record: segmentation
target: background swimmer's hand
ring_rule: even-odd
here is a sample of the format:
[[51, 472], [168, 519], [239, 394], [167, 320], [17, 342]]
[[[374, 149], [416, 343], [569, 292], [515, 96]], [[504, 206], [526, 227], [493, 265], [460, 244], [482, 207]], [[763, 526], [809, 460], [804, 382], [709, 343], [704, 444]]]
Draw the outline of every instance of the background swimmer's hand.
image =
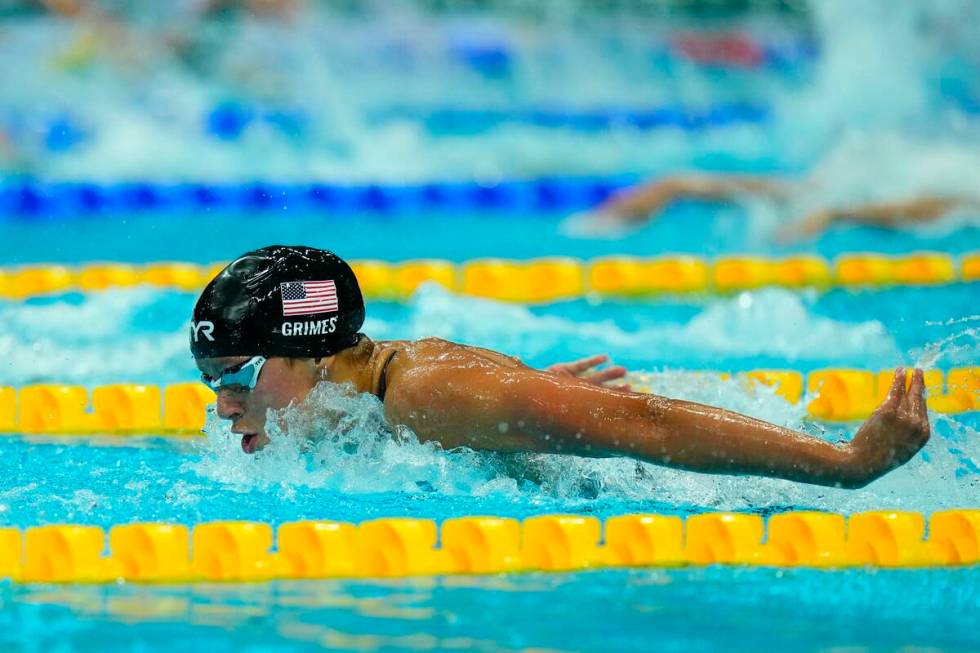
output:
[[545, 371], [561, 376], [576, 377], [594, 385], [620, 390], [630, 390], [630, 385], [620, 382], [627, 375], [627, 370], [621, 366], [613, 365], [600, 370], [595, 369], [609, 360], [608, 355], [596, 355], [566, 363], [560, 363], [549, 366]]
[[628, 235], [639, 227], [639, 223], [634, 224], [624, 220], [616, 215], [599, 209], [574, 214], [565, 219], [560, 226], [561, 233], [570, 237], [589, 238], [620, 238]]
[[809, 214], [797, 221], [783, 227], [776, 233], [776, 242], [783, 244], [787, 244], [815, 237], [827, 229], [838, 217], [834, 211], [828, 210], [820, 210]]
[[906, 370], [900, 367], [896, 372], [888, 396], [859, 430], [848, 446], [855, 473], [860, 479], [858, 485], [864, 485], [909, 461], [926, 443], [931, 435], [924, 394], [924, 381], [922, 369], [915, 369], [910, 387], [906, 390]]
[[637, 187], [625, 189], [615, 193], [598, 207], [596, 212], [606, 217], [606, 219], [624, 225], [636, 225], [645, 224], [654, 220], [674, 201], [683, 197], [686, 186], [682, 179], [668, 178], [651, 182]]
[[960, 207], [970, 206], [969, 202], [959, 198], [932, 196], [922, 196], [909, 199], [873, 203], [837, 209], [826, 209], [814, 212], [803, 217], [799, 222], [789, 225], [777, 235], [777, 241], [787, 242], [813, 236], [823, 231], [833, 223], [843, 221], [886, 228], [897, 228], [904, 224], [930, 222], [941, 218], [948, 213]]

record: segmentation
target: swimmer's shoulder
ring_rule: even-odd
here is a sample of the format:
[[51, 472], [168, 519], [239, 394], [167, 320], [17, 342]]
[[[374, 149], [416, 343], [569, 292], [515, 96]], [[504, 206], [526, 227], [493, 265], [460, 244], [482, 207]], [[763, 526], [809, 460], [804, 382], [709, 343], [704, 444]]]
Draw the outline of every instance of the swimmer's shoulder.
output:
[[490, 350], [456, 343], [439, 338], [425, 338], [413, 341], [377, 341], [371, 359], [373, 393], [381, 397], [387, 407], [392, 396], [400, 397], [411, 405], [424, 400], [427, 394], [435, 391], [459, 376], [478, 369], [513, 369], [526, 367], [519, 359]]
[[376, 360], [384, 369], [377, 378], [376, 388], [383, 389], [383, 393], [375, 392], [382, 400], [386, 417], [392, 424], [401, 424], [412, 428], [420, 438], [433, 437], [432, 433], [438, 433], [440, 442], [446, 446], [452, 434], [437, 426], [461, 411], [474, 411], [474, 403], [482, 402], [481, 388], [493, 383], [493, 379], [519, 369], [528, 369], [518, 359], [490, 350], [456, 343], [438, 338], [425, 338], [414, 341], [378, 342], [377, 349], [381, 352]]
[[411, 341], [381, 341], [377, 343], [377, 357], [382, 360], [397, 353], [391, 364], [401, 366], [445, 364], [483, 364], [490, 363], [509, 368], [526, 367], [518, 358], [483, 348], [461, 344], [435, 337], [429, 337]]

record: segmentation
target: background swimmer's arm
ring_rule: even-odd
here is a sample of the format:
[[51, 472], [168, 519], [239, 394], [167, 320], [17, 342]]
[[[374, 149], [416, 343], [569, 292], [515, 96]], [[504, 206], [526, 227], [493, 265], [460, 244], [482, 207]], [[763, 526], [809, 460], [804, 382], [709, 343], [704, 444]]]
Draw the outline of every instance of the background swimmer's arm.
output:
[[737, 175], [692, 175], [679, 177], [668, 177], [619, 192], [601, 204], [594, 212], [628, 221], [635, 222], [649, 220], [653, 214], [661, 212], [672, 202], [683, 199], [696, 199], [716, 201], [726, 201], [742, 194], [748, 194], [778, 197], [785, 196], [789, 189], [789, 182], [772, 177]]
[[907, 222], [931, 221], [939, 218], [959, 205], [961, 201], [954, 198], [934, 196], [922, 196], [912, 199], [892, 202], [872, 203], [848, 209], [836, 211], [836, 219], [885, 226], [890, 226]]
[[847, 208], [820, 210], [807, 215], [799, 221], [791, 225], [781, 234], [780, 239], [786, 241], [813, 236], [822, 232], [835, 222], [850, 222], [887, 227], [894, 227], [907, 223], [932, 221], [959, 207], [980, 207], [980, 202], [947, 197], [931, 196], [923, 196], [912, 199], [890, 202], [871, 203]]
[[663, 465], [707, 473], [756, 474], [816, 484], [861, 487], [912, 458], [930, 436], [925, 410], [922, 374], [918, 370], [908, 393], [898, 375], [887, 399], [848, 444], [839, 445], [722, 409], [654, 396], [613, 391], [527, 369], [505, 369], [486, 366], [421, 366], [402, 373], [390, 386], [384, 409], [390, 421], [410, 427], [421, 439], [439, 441], [446, 449], [460, 446], [501, 451], [527, 451], [598, 456], [624, 455]]
[[39, 4], [52, 13], [60, 15], [64, 17], [71, 18], [78, 16], [86, 7], [86, 3], [81, 0], [40, 0]]

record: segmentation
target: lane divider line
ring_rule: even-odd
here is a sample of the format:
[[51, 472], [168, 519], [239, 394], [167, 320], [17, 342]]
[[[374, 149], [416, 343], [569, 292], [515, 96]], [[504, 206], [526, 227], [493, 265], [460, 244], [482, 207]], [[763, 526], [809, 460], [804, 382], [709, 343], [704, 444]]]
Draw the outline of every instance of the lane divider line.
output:
[[878, 511], [845, 515], [804, 511], [780, 513], [766, 519], [756, 514], [710, 513], [687, 516], [638, 514], [610, 517], [603, 522], [589, 515], [542, 515], [519, 520], [499, 517], [460, 517], [445, 520], [441, 525], [430, 519], [386, 518], [355, 524], [331, 521], [305, 521], [281, 524], [276, 531], [268, 523], [224, 521], [198, 524], [138, 523], [113, 526], [108, 533], [108, 556], [105, 532], [97, 526], [61, 525], [0, 529], [0, 576], [21, 583], [107, 583], [121, 580], [152, 583], [251, 582], [279, 579], [362, 578], [527, 572], [564, 572], [600, 568], [726, 565], [836, 569], [859, 567], [901, 568], [965, 566], [980, 563], [980, 510], [949, 510], [927, 516], [914, 512]]
[[[457, 264], [446, 260], [430, 259], [392, 263], [375, 260], [356, 260], [351, 263], [366, 298], [395, 301], [407, 300], [421, 284], [431, 281], [460, 294], [512, 302], [533, 303], [560, 301], [584, 296], [635, 297], [682, 294], [731, 293], [771, 286], [790, 288], [884, 288], [898, 286], [932, 286], [980, 280], [980, 252], [971, 252], [957, 258], [940, 252], [919, 252], [894, 256], [869, 253], [842, 254], [832, 261], [815, 256], [803, 255], [775, 258], [756, 256], [728, 256], [711, 259], [692, 256], [639, 257], [611, 256], [589, 260], [555, 257], [528, 260], [478, 259]], [[196, 293], [225, 266], [221, 263], [200, 265], [183, 262], [158, 262], [145, 264], [95, 263], [74, 267], [55, 264], [0, 268], [0, 299], [18, 300], [68, 292], [90, 292], [143, 285]]]
[[[0, 434], [101, 435], [199, 435], [205, 424], [207, 407], [215, 402], [215, 394], [200, 382], [166, 385], [116, 384], [96, 387], [90, 392], [83, 386], [48, 384], [29, 385], [20, 388], [0, 387]], [[755, 370], [734, 375], [751, 393], [765, 388], [793, 404], [807, 400], [807, 411], [813, 419], [830, 422], [850, 422], [866, 418], [884, 398], [891, 384], [893, 370], [878, 371], [832, 368], [812, 371], [805, 375], [793, 370]], [[980, 367], [963, 367], [946, 370], [931, 369], [925, 372], [928, 408], [936, 412], [956, 414], [980, 410]], [[633, 374], [630, 379], [636, 392], [649, 392], [650, 374]], [[728, 378], [728, 373], [704, 372]]]

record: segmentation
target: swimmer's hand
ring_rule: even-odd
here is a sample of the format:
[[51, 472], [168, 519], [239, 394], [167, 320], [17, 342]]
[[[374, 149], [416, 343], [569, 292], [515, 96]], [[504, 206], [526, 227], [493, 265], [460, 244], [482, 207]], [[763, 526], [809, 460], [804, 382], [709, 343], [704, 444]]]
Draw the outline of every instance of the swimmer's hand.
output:
[[561, 233], [569, 237], [582, 238], [618, 239], [630, 234], [642, 226], [642, 222], [625, 220], [613, 213], [598, 209], [574, 214], [565, 219], [560, 226]]
[[831, 210], [818, 210], [807, 215], [795, 222], [784, 226], [776, 234], [775, 239], [778, 244], [789, 244], [814, 238], [829, 228], [831, 224], [839, 219], [839, 215]]
[[888, 396], [859, 430], [847, 446], [855, 473], [859, 477], [856, 486], [863, 486], [909, 461], [926, 443], [930, 436], [930, 428], [924, 396], [924, 381], [922, 369], [915, 369], [910, 387], [905, 389], [906, 371], [900, 367], [896, 372]]
[[805, 216], [797, 222], [786, 227], [777, 236], [777, 240], [784, 243], [816, 236], [834, 223], [843, 221], [886, 228], [897, 228], [905, 224], [929, 222], [939, 219], [948, 213], [960, 207], [969, 206], [970, 202], [959, 198], [932, 196], [920, 196], [913, 199], [873, 203], [837, 209], [824, 209], [813, 212]]
[[621, 366], [613, 365], [597, 371], [598, 366], [608, 362], [610, 358], [606, 355], [597, 355], [566, 363], [560, 363], [549, 366], [545, 371], [561, 376], [577, 377], [591, 384], [606, 387], [613, 389], [629, 391], [631, 386], [620, 381], [627, 375], [627, 370]]

